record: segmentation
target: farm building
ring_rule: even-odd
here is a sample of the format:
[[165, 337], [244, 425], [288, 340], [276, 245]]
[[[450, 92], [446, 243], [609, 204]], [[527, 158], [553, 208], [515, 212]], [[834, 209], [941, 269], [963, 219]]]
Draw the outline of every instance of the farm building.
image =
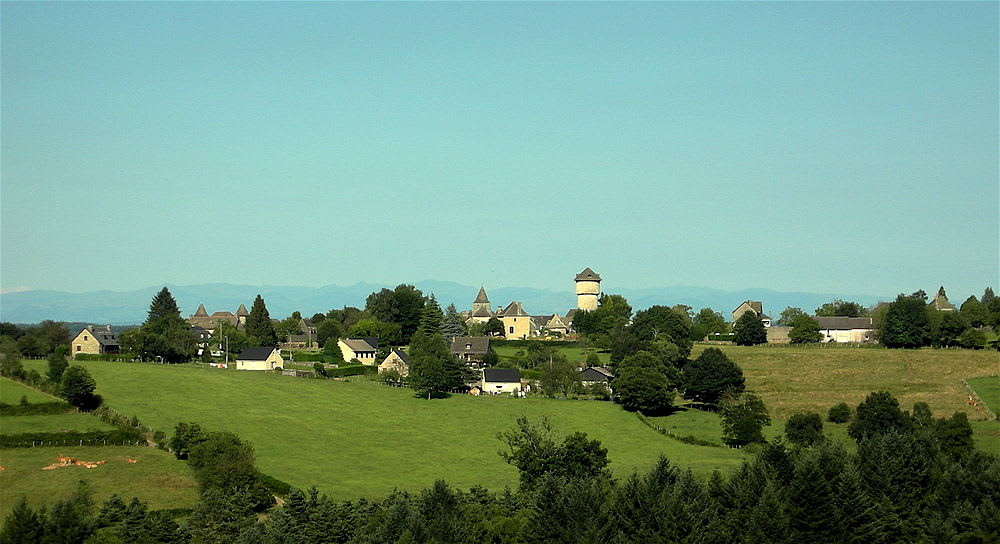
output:
[[489, 350], [490, 339], [487, 337], [455, 337], [452, 342], [451, 347], [451, 353], [456, 357], [465, 362], [481, 362], [484, 356]]
[[816, 317], [815, 319], [819, 325], [820, 332], [823, 336], [821, 342], [856, 343], [870, 342], [874, 340], [874, 334], [872, 318], [868, 317]]
[[283, 367], [284, 362], [278, 349], [270, 347], [250, 347], [245, 349], [237, 356], [236, 363], [237, 370], [272, 370]]

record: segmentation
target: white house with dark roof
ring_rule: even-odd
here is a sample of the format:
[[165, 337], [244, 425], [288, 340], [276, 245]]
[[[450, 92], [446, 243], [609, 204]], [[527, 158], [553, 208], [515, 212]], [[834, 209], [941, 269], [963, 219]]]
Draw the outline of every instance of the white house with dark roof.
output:
[[854, 343], [864, 343], [874, 341], [874, 330], [872, 317], [815, 317], [822, 335], [822, 342]]
[[376, 365], [376, 356], [378, 349], [378, 338], [370, 337], [364, 337], [362, 338], [351, 338], [339, 339], [338, 342], [345, 362], [349, 362], [353, 359], [357, 359], [361, 364], [372, 365]]
[[519, 369], [493, 368], [483, 369], [482, 390], [483, 394], [515, 393], [519, 392], [521, 388]]
[[250, 347], [245, 349], [236, 357], [236, 368], [239, 370], [273, 370], [277, 368], [282, 368], [284, 362], [278, 349], [271, 347]]

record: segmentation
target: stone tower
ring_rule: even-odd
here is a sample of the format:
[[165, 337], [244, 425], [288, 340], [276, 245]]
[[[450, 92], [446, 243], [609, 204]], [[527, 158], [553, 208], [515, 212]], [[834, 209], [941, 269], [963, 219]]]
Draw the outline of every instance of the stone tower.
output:
[[492, 311], [491, 310], [491, 304], [489, 300], [485, 291], [484, 287], [481, 287], [477, 297], [472, 304], [472, 313], [475, 314], [477, 310], [483, 309], [488, 312]]
[[601, 277], [588, 267], [575, 277], [577, 300], [578, 298], [577, 309], [591, 311], [596, 310], [598, 306], [598, 299], [601, 292], [600, 287]]

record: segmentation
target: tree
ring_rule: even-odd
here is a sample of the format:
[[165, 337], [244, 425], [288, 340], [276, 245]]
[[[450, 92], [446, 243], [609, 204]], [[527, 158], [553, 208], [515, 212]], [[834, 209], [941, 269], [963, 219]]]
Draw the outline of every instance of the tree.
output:
[[568, 480], [587, 479], [609, 475], [606, 468], [608, 464], [607, 451], [598, 440], [588, 440], [586, 433], [574, 433], [560, 440], [553, 430], [547, 418], [543, 417], [537, 425], [531, 423], [526, 417], [522, 416], [516, 419], [516, 428], [498, 434], [497, 438], [507, 447], [507, 451], [500, 451], [499, 455], [507, 462], [519, 470], [521, 488], [525, 490], [534, 489], [537, 482], [546, 475], [564, 478]]
[[745, 381], [741, 368], [734, 363], [719, 349], [713, 347], [705, 350], [694, 360], [685, 365], [683, 372], [684, 378], [683, 384], [685, 397], [695, 401], [711, 405], [715, 405], [726, 391], [731, 391], [737, 394], [743, 391], [745, 386]]
[[188, 462], [203, 494], [211, 490], [219, 490], [228, 493], [238, 490], [247, 492], [253, 508], [258, 510], [270, 506], [274, 501], [273, 496], [263, 487], [254, 464], [255, 458], [252, 445], [239, 439], [235, 434], [227, 432], [215, 432], [204, 435], [204, 439], [190, 448]]
[[637, 312], [631, 324], [628, 328], [639, 340], [646, 342], [652, 341], [663, 335], [669, 336], [672, 342], [680, 347], [685, 358], [690, 355], [691, 346], [689, 318], [666, 306], [655, 305], [645, 310]]
[[293, 315], [275, 323], [272, 323], [276, 334], [280, 342], [287, 342], [291, 336], [304, 334], [304, 332], [301, 328], [301, 317], [297, 318]]
[[380, 346], [388, 346], [399, 345], [402, 343], [401, 332], [399, 325], [395, 323], [384, 322], [374, 318], [368, 318], [357, 322], [348, 329], [348, 336], [353, 337], [375, 337], [379, 339]]
[[734, 341], [735, 345], [748, 346], [763, 344], [767, 342], [767, 335], [765, 327], [759, 317], [753, 312], [747, 311], [738, 319], [734, 326]]
[[17, 342], [7, 336], [0, 336], [0, 375], [22, 381], [25, 377], [25, 372], [21, 360], [21, 354]]
[[335, 342], [340, 338], [345, 336], [346, 330], [342, 324], [335, 319], [328, 318], [319, 322], [317, 326], [317, 342], [324, 347], [330, 338]]
[[443, 313], [433, 293], [427, 299], [421, 312], [420, 323], [420, 327], [425, 331], [435, 333], [441, 333], [441, 329], [444, 318]]
[[41, 542], [44, 534], [44, 511], [38, 513], [28, 505], [26, 497], [22, 496], [5, 519], [0, 535], [0, 544], [16, 544]]
[[165, 318], [176, 317], [180, 317], [180, 310], [174, 298], [165, 285], [152, 299], [145, 324], [151, 324]]
[[63, 373], [68, 365], [66, 358], [66, 354], [67, 348], [64, 346], [59, 346], [48, 358], [48, 368], [47, 375], [50, 381], [55, 382], [60, 382]]
[[505, 334], [503, 323], [499, 319], [495, 317], [491, 317], [486, 323], [482, 333], [487, 336], [504, 336]]
[[259, 293], [255, 299], [246, 321], [244, 329], [246, 333], [258, 346], [269, 347], [276, 347], [278, 343], [278, 338], [264, 301]]
[[915, 348], [927, 345], [930, 336], [929, 323], [926, 308], [926, 294], [920, 291], [909, 296], [901, 294], [888, 307], [880, 337], [883, 344], [890, 348]]
[[464, 336], [468, 333], [465, 324], [457, 310], [454, 304], [449, 304], [442, 322], [441, 329], [442, 336], [444, 336], [446, 340], [450, 340], [456, 337]]
[[612, 383], [615, 401], [622, 404], [623, 408], [629, 411], [637, 411], [647, 415], [659, 415], [670, 411], [673, 407], [673, 385], [661, 371], [647, 367], [628, 366], [618, 372]]
[[17, 340], [20, 352], [25, 356], [42, 357], [51, 353], [59, 346], [69, 345], [70, 339], [70, 333], [63, 323], [50, 320], [44, 320], [37, 325], [28, 328]]
[[170, 442], [169, 446], [177, 459], [187, 459], [193, 447], [207, 439], [206, 435], [198, 423], [188, 422], [181, 422], [176, 425], [174, 435]]
[[809, 316], [806, 312], [800, 308], [796, 307], [786, 307], [781, 313], [779, 318], [774, 324], [778, 326], [793, 326], [792, 324], [795, 319], [801, 316]]
[[815, 315], [822, 317], [831, 317], [835, 316], [846, 317], [866, 317], [870, 314], [866, 308], [855, 302], [849, 302], [838, 299], [834, 299], [832, 302], [826, 303], [815, 310]]
[[795, 344], [819, 342], [823, 337], [818, 322], [814, 319], [806, 315], [802, 315], [795, 318], [792, 324], [792, 328], [789, 332], [789, 336], [790, 342]]
[[420, 323], [421, 316], [426, 300], [421, 291], [412, 285], [400, 284], [394, 290], [384, 289], [376, 293], [372, 293], [366, 300], [365, 310], [372, 316], [384, 322], [400, 325], [402, 339], [410, 339], [416, 331]]
[[252, 347], [250, 337], [231, 323], [224, 321], [218, 322], [210, 340], [210, 346], [218, 346], [220, 351], [227, 350], [229, 354], [235, 355], [241, 353], [246, 347]]
[[987, 338], [984, 332], [974, 328], [970, 328], [963, 332], [957, 339], [957, 344], [968, 349], [981, 349], [986, 345]]
[[98, 407], [101, 402], [101, 396], [94, 394], [96, 382], [85, 368], [80, 366], [70, 366], [63, 371], [62, 380], [62, 384], [60, 392], [60, 396], [72, 405], [84, 411], [88, 411]]
[[959, 312], [951, 311], [940, 312], [932, 310], [927, 310], [936, 314], [939, 319], [936, 326], [932, 326], [932, 338], [934, 346], [943, 347], [949, 347], [959, 345], [959, 337], [963, 332], [969, 328], [968, 320]]
[[822, 420], [818, 414], [809, 412], [811, 413], [795, 413], [790, 416], [786, 422], [785, 427], [785, 434], [790, 442], [799, 446], [806, 447], [811, 446], [824, 440]]
[[833, 423], [845, 423], [851, 420], [851, 408], [845, 403], [839, 403], [829, 409], [828, 413], [827, 420]]
[[566, 361], [564, 356], [559, 360], [555, 360], [548, 364], [541, 365], [540, 382], [541, 389], [547, 396], [552, 397], [557, 396], [568, 397], [579, 390], [581, 382], [580, 378], [580, 374], [575, 365]]
[[327, 362], [335, 364], [339, 364], [344, 362], [344, 357], [337, 338], [331, 337], [324, 343], [322, 352]]
[[859, 404], [855, 412], [855, 418], [848, 428], [848, 433], [850, 437], [858, 441], [871, 436], [894, 432], [907, 433], [911, 431], [912, 424], [909, 418], [900, 410], [898, 401], [889, 393], [885, 391], [877, 391], [869, 394], [863, 402]]
[[989, 324], [989, 312], [985, 304], [981, 302], [974, 296], [970, 296], [960, 307], [960, 312], [967, 321], [971, 327], [981, 327]]
[[727, 395], [720, 403], [720, 413], [723, 431], [723, 438], [727, 443], [735, 445], [743, 445], [755, 442], [765, 442], [761, 431], [763, 426], [769, 426], [771, 421], [762, 399], [753, 393], [747, 391], [737, 395]]
[[625, 327], [632, 315], [632, 307], [623, 296], [614, 294], [603, 294], [598, 301], [598, 308], [592, 311], [578, 310], [574, 315], [572, 323], [573, 329], [581, 334], [594, 338], [600, 335], [606, 335], [616, 328]]
[[421, 329], [417, 329], [419, 334], [415, 334], [410, 346], [409, 357], [410, 366], [408, 380], [420, 396], [426, 396], [429, 400], [436, 393], [446, 393], [450, 390], [463, 387], [470, 377], [471, 372], [466, 364], [458, 360], [451, 352], [448, 345], [439, 333], [427, 334]]
[[728, 326], [722, 314], [714, 311], [710, 308], [703, 308], [693, 317], [692, 337], [696, 337], [700, 340], [710, 334], [716, 333], [723, 334], [728, 332]]
[[941, 451], [955, 459], [959, 459], [975, 450], [975, 445], [972, 437], [973, 431], [965, 413], [961, 412], [955, 412], [952, 417], [947, 419], [943, 418], [939, 419], [935, 422], [934, 434]]

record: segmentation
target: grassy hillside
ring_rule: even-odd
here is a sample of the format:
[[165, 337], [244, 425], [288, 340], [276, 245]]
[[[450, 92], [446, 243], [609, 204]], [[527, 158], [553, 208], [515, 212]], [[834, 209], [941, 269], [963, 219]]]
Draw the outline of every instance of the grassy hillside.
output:
[[[61, 400], [43, 393], [17, 382], [12, 381], [6, 378], [0, 378], [0, 402], [8, 404], [18, 404], [24, 395], [30, 403], [35, 403], [52, 402]], [[44, 367], [48, 362], [41, 361]], [[34, 364], [38, 361], [32, 361]]]
[[[25, 495], [32, 504], [51, 503], [58, 498], [72, 493], [80, 479], [86, 480], [98, 505], [115, 492], [126, 499], [136, 495], [154, 509], [193, 507], [197, 501], [197, 486], [186, 463], [175, 459], [168, 453], [154, 448], [142, 447], [65, 447], [61, 448], [25, 448], [0, 450], [0, 464], [5, 468], [0, 473], [0, 516], [4, 517], [18, 500]], [[60, 454], [87, 461], [103, 460], [107, 463], [90, 470], [79, 466], [60, 467], [54, 470], [40, 470], [45, 466], [52, 464]], [[126, 458], [136, 459], [137, 463], [127, 463]]]
[[[928, 402], [936, 417], [949, 416], [956, 411], [966, 411], [970, 420], [984, 419], [984, 415], [967, 405], [968, 391], [960, 381], [964, 378], [996, 374], [998, 355], [995, 351], [952, 349], [895, 350], [840, 347], [822, 347], [718, 346], [742, 368], [749, 387], [762, 396], [773, 417], [784, 418], [797, 411], [812, 411], [824, 415], [831, 406], [840, 402], [857, 405], [873, 390], [886, 390], [898, 398], [903, 409], [909, 410], [916, 401]], [[711, 346], [697, 345], [694, 349], [694, 356]]]
[[157, 429], [170, 432], [178, 421], [197, 421], [210, 430], [229, 430], [253, 442], [261, 470], [301, 488], [315, 485], [323, 492], [342, 499], [385, 495], [395, 488], [414, 489], [425, 487], [440, 477], [459, 487], [483, 484], [496, 489], [517, 484], [517, 471], [499, 459], [496, 433], [511, 428], [518, 416], [548, 417], [560, 432], [584, 431], [607, 446], [613, 469], [618, 475], [648, 468], [660, 453], [705, 475], [715, 468], [736, 468], [745, 456], [737, 450], [691, 446], [662, 436], [613, 404], [600, 402], [458, 396], [443, 400], [428, 401], [414, 397], [410, 390], [384, 387], [368, 382], [352, 383], [282, 377], [274, 374], [177, 366], [98, 362], [86, 362], [86, 366], [98, 382], [98, 391], [111, 406]]
[[17, 416], [6, 416], [0, 417], [0, 433], [7, 435], [11, 434], [68, 431], [77, 431], [81, 432], [94, 431], [114, 430], [115, 427], [89, 414], [83, 413], [70, 413], [66, 414]]
[[1000, 376], [987, 376], [985, 377], [971, 378], [967, 380], [969, 386], [973, 388], [981, 400], [996, 414], [1000, 413]]

